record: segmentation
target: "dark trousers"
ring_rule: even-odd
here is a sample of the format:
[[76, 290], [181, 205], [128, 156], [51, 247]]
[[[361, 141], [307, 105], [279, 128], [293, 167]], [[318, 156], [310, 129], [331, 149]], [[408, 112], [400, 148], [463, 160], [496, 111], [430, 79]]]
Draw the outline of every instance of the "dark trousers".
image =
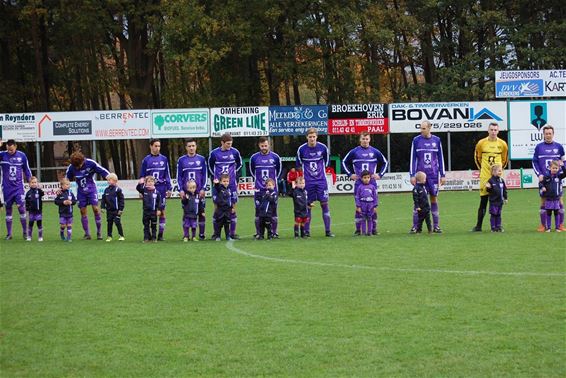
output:
[[487, 207], [489, 196], [490, 195], [483, 195], [485, 196], [480, 196], [480, 204], [478, 209], [477, 220], [476, 229], [481, 230], [484, 217], [487, 211]]
[[268, 238], [272, 238], [273, 234], [271, 225], [272, 219], [271, 217], [260, 217], [259, 220], [260, 223], [259, 234], [262, 238], [264, 236], [266, 229], [267, 231], [267, 236]]
[[427, 227], [427, 229], [430, 233], [432, 230], [431, 223], [430, 210], [422, 210], [418, 212], [417, 231], [422, 231], [423, 222], [425, 222]]
[[214, 214], [213, 219], [214, 233], [214, 237], [221, 237], [222, 227], [224, 229], [227, 240], [230, 235], [231, 213], [228, 211], [222, 211], [217, 209]]
[[115, 224], [117, 228], [118, 232], [120, 236], [124, 236], [123, 232], [123, 228], [121, 222], [121, 215], [118, 214], [118, 211], [107, 211], [107, 236], [112, 237], [112, 233], [113, 225]]
[[156, 212], [148, 212], [144, 211], [142, 220], [144, 228], [144, 240], [156, 240], [157, 236], [157, 216]]

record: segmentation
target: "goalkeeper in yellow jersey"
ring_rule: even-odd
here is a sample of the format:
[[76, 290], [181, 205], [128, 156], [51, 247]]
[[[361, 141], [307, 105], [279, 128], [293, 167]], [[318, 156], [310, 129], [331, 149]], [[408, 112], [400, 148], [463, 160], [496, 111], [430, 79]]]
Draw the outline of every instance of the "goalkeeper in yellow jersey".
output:
[[482, 232], [482, 227], [483, 219], [486, 213], [489, 196], [485, 185], [491, 177], [491, 166], [495, 164], [499, 164], [504, 168], [508, 162], [508, 147], [505, 141], [497, 137], [499, 131], [499, 127], [497, 123], [491, 122], [488, 128], [488, 137], [481, 139], [477, 144], [475, 150], [475, 161], [477, 166], [480, 171], [480, 204], [478, 209], [477, 222], [476, 226], [471, 230], [475, 232]]

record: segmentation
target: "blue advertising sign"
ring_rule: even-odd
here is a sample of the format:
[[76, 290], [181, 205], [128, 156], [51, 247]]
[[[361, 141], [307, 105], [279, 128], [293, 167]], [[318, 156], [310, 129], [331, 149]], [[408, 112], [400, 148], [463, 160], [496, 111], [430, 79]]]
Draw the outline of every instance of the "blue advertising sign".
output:
[[319, 135], [326, 135], [328, 128], [328, 107], [325, 105], [307, 105], [303, 106], [269, 106], [269, 134], [272, 136], [295, 135], [304, 135], [309, 128], [315, 128]]

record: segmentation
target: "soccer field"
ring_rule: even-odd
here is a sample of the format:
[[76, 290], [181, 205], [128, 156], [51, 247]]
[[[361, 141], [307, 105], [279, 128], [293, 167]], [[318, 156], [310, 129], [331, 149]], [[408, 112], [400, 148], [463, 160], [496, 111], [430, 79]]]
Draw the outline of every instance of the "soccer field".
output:
[[[1, 376], [250, 376], [267, 375], [300, 376], [565, 376], [566, 233], [537, 233], [539, 198], [535, 190], [512, 190], [502, 215], [505, 233], [471, 233], [479, 200], [477, 192], [443, 192], [439, 198], [443, 235], [411, 235], [412, 199], [410, 193], [380, 195], [378, 237], [353, 237], [353, 197], [333, 196], [330, 203], [335, 238], [324, 238], [320, 207], [314, 209], [311, 240], [292, 239], [292, 199], [279, 199], [280, 240], [253, 241], [253, 200], [243, 198], [238, 205], [238, 231], [243, 240], [232, 242], [182, 242], [180, 202], [175, 199], [168, 201], [166, 242], [142, 244], [141, 201], [127, 200], [124, 217], [126, 242], [84, 241], [76, 208], [73, 243], [59, 241], [56, 205], [44, 203], [45, 242], [21, 240], [19, 224], [15, 224], [14, 241], [0, 241]], [[211, 235], [212, 202], [208, 201], [207, 237]], [[489, 230], [489, 214], [484, 221], [484, 230]]]

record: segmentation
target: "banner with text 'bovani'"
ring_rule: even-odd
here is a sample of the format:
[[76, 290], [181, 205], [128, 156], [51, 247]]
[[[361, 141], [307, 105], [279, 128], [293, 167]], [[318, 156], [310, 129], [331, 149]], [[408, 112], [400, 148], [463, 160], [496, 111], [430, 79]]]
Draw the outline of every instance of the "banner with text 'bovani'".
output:
[[210, 115], [210, 128], [212, 137], [219, 137], [223, 134], [228, 133], [233, 137], [246, 137], [269, 136], [269, 116], [268, 107], [258, 106], [250, 106], [248, 107], [233, 107], [211, 108]]
[[507, 107], [506, 102], [502, 101], [492, 102], [457, 102], [435, 103], [396, 103], [390, 104], [390, 133], [414, 133], [419, 131], [421, 122], [426, 121], [432, 122], [432, 132], [456, 132], [479, 131], [487, 131], [490, 123], [495, 122], [499, 125], [500, 130], [507, 130], [508, 126], [507, 117]]
[[561, 144], [566, 148], [566, 101], [551, 101], [540, 100], [538, 101], [512, 101], [510, 104], [510, 120], [509, 149], [511, 159], [532, 159], [536, 145], [544, 141], [544, 135], [543, 127], [551, 125], [554, 129], [554, 141]]
[[347, 104], [337, 105], [329, 105], [328, 126], [328, 134], [334, 135], [357, 134], [363, 132], [367, 132], [371, 134], [387, 134], [389, 131], [388, 104]]
[[188, 138], [198, 138], [202, 137], [206, 138], [210, 136], [209, 125], [209, 108], [196, 108], [194, 109], [158, 109], [151, 111], [151, 127], [152, 137], [169, 138], [179, 138], [183, 137]]
[[307, 105], [303, 106], [269, 106], [269, 134], [272, 136], [297, 135], [304, 135], [309, 128], [316, 128], [318, 135], [327, 134], [328, 108], [326, 105]]

